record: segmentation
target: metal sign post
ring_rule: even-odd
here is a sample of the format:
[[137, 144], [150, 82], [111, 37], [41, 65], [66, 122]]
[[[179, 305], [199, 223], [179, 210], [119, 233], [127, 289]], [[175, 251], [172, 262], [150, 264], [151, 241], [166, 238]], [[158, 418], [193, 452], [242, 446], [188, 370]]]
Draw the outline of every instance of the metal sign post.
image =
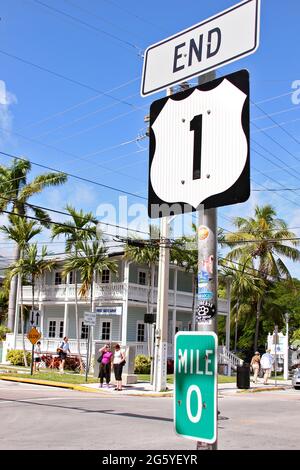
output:
[[[161, 217], [165, 222], [167, 216], [186, 213], [204, 207], [204, 215], [197, 229], [198, 243], [198, 295], [194, 326], [198, 332], [214, 335], [217, 330], [217, 207], [244, 202], [250, 197], [249, 106], [249, 75], [246, 69], [212, 81], [212, 74], [216, 68], [252, 53], [257, 49], [259, 41], [260, 0], [246, 0], [209, 19], [148, 48], [145, 54], [141, 92], [145, 96], [204, 73], [209, 72], [201, 77], [201, 85], [153, 102], [150, 109], [150, 130], [148, 214], [151, 219]], [[166, 266], [161, 262], [160, 277], [158, 292], [159, 358], [161, 367], [163, 357], [166, 353], [165, 320], [168, 313], [167, 291], [169, 278], [162, 273]], [[191, 387], [186, 403], [190, 421], [198, 423], [205, 407], [198, 389]], [[198, 434], [197, 449], [217, 449], [217, 430], [208, 440]], [[192, 409], [191, 395], [198, 405]], [[217, 397], [214, 412], [217, 417]], [[182, 361], [175, 356], [175, 362]], [[163, 377], [159, 371], [156, 377]], [[190, 365], [191, 375], [194, 367]]]
[[34, 347], [37, 342], [41, 337], [41, 333], [35, 328], [37, 327], [32, 327], [29, 332], [28, 331], [27, 337], [32, 344], [32, 348], [31, 367], [31, 375], [33, 375], [33, 371], [34, 355]]

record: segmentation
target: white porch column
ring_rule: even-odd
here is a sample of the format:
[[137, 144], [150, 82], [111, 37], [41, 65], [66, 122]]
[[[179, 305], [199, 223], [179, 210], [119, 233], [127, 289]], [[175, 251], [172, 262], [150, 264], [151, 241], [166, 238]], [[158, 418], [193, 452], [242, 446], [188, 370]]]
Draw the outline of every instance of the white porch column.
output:
[[123, 281], [124, 285], [123, 304], [122, 315], [122, 336], [121, 338], [122, 346], [126, 346], [127, 340], [127, 334], [128, 312], [128, 301], [129, 279], [129, 270], [131, 262], [132, 261], [125, 261], [124, 272], [124, 277]]
[[44, 305], [40, 302], [39, 301], [38, 307], [40, 314], [39, 320], [39, 324], [38, 326], [43, 337], [44, 335], [43, 327], [44, 325]]
[[63, 333], [63, 337], [67, 336], [68, 326], [68, 304], [69, 303], [65, 302], [64, 307], [64, 324]]

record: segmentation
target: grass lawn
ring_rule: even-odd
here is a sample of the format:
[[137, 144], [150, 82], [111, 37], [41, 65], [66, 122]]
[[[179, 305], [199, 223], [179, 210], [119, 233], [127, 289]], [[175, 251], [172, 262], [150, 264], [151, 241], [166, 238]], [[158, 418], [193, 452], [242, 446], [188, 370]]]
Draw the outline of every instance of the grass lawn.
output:
[[[57, 372], [51, 372], [47, 371], [43, 372], [35, 373], [31, 376], [30, 373], [18, 373], [11, 370], [4, 373], [3, 375], [7, 375], [12, 377], [34, 379], [39, 380], [43, 380], [52, 381], [71, 384], [82, 384], [86, 383], [85, 379], [85, 375], [77, 374], [69, 372], [65, 372], [63, 375]], [[87, 382], [88, 383], [96, 383], [99, 379], [89, 376]]]
[[[227, 377], [229, 376], [218, 375], [218, 383], [232, 383], [236, 382], [236, 378], [235, 376]], [[138, 380], [144, 382], [150, 382], [150, 375], [148, 374], [139, 374], [138, 376]], [[173, 374], [169, 374], [167, 377], [167, 383], [171, 383], [172, 384], [174, 380], [174, 376]]]

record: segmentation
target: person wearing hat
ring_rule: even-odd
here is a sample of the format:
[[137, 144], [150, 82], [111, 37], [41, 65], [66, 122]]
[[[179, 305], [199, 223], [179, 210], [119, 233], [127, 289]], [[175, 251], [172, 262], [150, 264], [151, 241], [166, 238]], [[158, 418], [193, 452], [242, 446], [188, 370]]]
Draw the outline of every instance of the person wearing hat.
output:
[[260, 368], [260, 354], [257, 350], [252, 358], [250, 365], [251, 365], [254, 376], [253, 377], [253, 383], [257, 383], [257, 380]]
[[260, 365], [261, 363], [261, 368], [263, 369], [264, 375], [264, 384], [267, 385], [268, 383], [268, 379], [270, 378], [271, 374], [272, 367], [274, 362], [273, 356], [270, 354], [271, 350], [269, 349], [268, 349], [265, 351], [267, 352], [262, 355]]

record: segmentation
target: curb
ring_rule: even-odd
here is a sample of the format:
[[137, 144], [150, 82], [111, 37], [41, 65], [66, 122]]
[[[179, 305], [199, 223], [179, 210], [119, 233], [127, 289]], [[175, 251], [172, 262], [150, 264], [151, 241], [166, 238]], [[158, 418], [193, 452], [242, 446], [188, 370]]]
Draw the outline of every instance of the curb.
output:
[[73, 390], [80, 391], [95, 393], [104, 393], [104, 391], [92, 389], [86, 387], [82, 385], [70, 384], [65, 383], [61, 382], [56, 382], [52, 381], [22, 378], [12, 377], [8, 377], [5, 375], [0, 375], [0, 380], [10, 381], [22, 383], [28, 383], [37, 385], [48, 386], [59, 388], [69, 389]]
[[[103, 394], [107, 395], [111, 393], [104, 390], [90, 388], [83, 385], [69, 384], [61, 382], [48, 381], [46, 380], [23, 378], [11, 377], [4, 375], [0, 375], [0, 380], [10, 381], [14, 382], [36, 384], [34, 385], [50, 386], [58, 388], [70, 389], [71, 390], [94, 393]], [[139, 396], [148, 397], [173, 397], [173, 392], [149, 393], [133, 393], [129, 391], [125, 394], [122, 395], [141, 397]]]
[[292, 387], [288, 386], [277, 386], [279, 387], [272, 386], [274, 387], [265, 388], [261, 388], [249, 389], [237, 390], [236, 393], [255, 393], [269, 391], [287, 390], [288, 389]]

